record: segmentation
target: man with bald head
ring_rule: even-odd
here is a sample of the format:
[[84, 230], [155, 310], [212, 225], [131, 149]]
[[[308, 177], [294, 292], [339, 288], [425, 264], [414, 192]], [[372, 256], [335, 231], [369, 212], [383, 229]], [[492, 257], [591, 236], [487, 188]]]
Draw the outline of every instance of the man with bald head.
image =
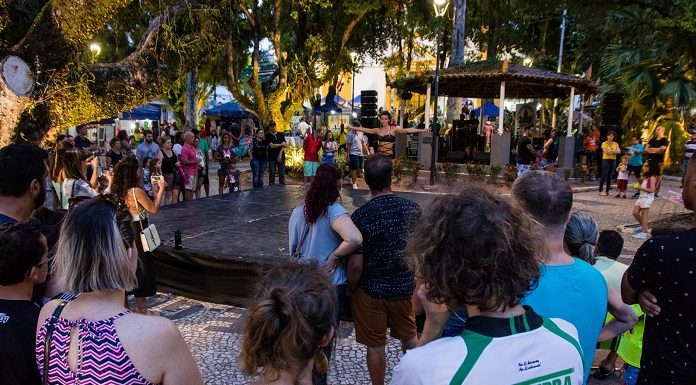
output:
[[179, 157], [183, 170], [187, 177], [184, 181], [185, 182], [184, 189], [184, 200], [191, 200], [196, 188], [197, 178], [197, 174], [200, 161], [197, 156], [198, 152], [194, 144], [195, 140], [195, 136], [191, 131], [187, 131], [183, 134], [184, 144], [181, 153]]

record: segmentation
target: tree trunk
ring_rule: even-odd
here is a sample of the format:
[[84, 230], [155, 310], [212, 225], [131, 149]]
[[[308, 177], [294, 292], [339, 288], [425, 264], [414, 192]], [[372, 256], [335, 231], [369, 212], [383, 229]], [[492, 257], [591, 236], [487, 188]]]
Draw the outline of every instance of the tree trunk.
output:
[[197, 70], [195, 69], [186, 74], [186, 124], [185, 126], [188, 131], [198, 127], [198, 119], [197, 96]]
[[[465, 28], [467, 0], [454, 0], [454, 24], [452, 34], [450, 57], [448, 67], [451, 68], [461, 64], [464, 62], [465, 38]], [[462, 108], [462, 98], [454, 97], [448, 97], [447, 102], [447, 122], [451, 122], [458, 117]]]

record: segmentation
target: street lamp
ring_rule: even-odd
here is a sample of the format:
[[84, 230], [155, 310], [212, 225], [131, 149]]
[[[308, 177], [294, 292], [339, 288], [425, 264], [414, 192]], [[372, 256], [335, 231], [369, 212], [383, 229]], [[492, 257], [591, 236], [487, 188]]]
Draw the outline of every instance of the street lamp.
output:
[[[436, 50], [436, 59], [435, 80], [433, 89], [434, 105], [434, 109], [432, 129], [431, 156], [430, 175], [430, 186], [434, 186], [437, 172], [436, 165], [436, 155], [439, 142], [438, 108], [439, 78], [440, 54], [440, 35], [441, 31], [440, 24], [439, 21], [437, 27]], [[448, 0], [433, 0], [433, 4], [436, 18], [440, 18], [444, 16], [449, 4]]]
[[354, 118], [355, 116], [355, 106], [354, 108], [355, 100], [355, 60], [358, 55], [356, 52], [352, 51], [350, 53], [352, 64], [352, 73], [351, 77], [352, 89], [352, 97], [351, 102], [352, 114]]

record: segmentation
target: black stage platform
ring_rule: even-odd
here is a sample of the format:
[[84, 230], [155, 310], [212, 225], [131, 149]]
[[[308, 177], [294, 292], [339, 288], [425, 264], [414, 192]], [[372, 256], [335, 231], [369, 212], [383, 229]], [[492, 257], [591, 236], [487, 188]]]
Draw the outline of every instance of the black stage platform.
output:
[[[262, 271], [285, 258], [289, 258], [288, 243], [288, 222], [293, 208], [301, 204], [307, 188], [299, 186], [271, 186], [260, 190], [252, 190], [201, 199], [165, 207], [151, 217], [152, 223], [156, 224], [163, 243], [154, 253], [157, 281], [160, 291], [168, 291], [201, 300], [234, 305], [244, 305], [244, 299]], [[343, 206], [351, 213], [371, 199], [368, 191], [345, 189], [341, 193]], [[425, 206], [432, 200], [433, 195], [413, 193], [399, 193], [397, 194]], [[181, 230], [184, 250], [173, 250], [175, 230]]]

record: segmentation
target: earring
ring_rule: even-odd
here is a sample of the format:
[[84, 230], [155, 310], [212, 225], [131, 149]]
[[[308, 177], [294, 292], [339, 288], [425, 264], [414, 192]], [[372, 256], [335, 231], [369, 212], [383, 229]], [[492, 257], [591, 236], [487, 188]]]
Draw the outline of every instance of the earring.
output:
[[321, 374], [326, 374], [328, 371], [329, 365], [327, 357], [323, 351], [319, 350], [314, 356], [314, 366], [317, 371]]

